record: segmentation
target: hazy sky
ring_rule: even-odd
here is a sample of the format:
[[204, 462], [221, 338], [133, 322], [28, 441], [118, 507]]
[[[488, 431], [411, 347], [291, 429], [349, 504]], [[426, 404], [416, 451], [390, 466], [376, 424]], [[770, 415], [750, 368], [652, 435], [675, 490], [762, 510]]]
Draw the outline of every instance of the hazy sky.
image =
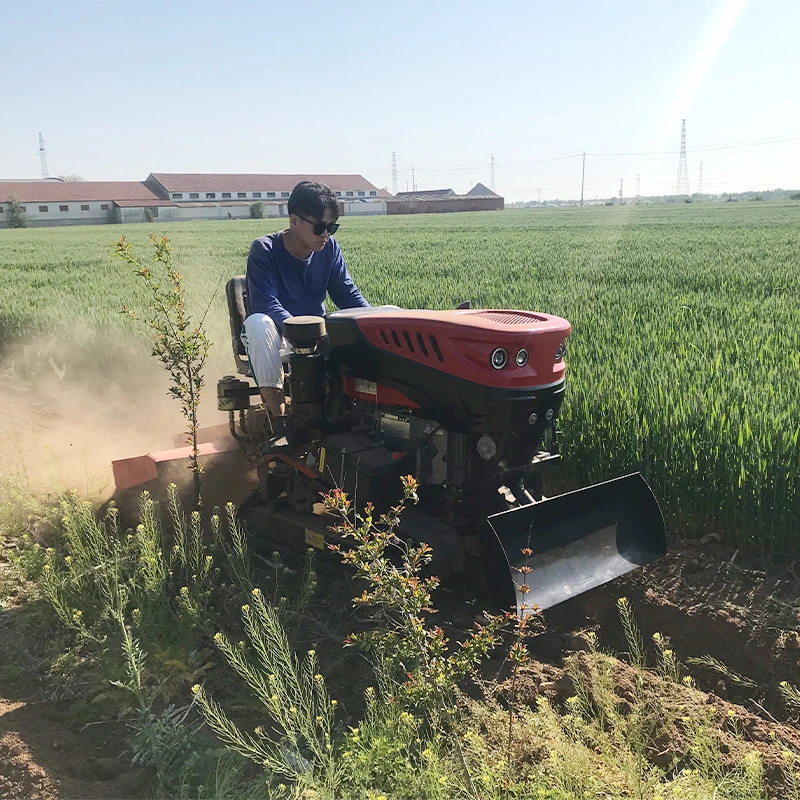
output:
[[690, 186], [697, 190], [702, 162], [704, 192], [800, 187], [800, 3], [795, 0], [616, 0], [580, 1], [361, 0], [317, 2], [294, 0], [217, 1], [133, 0], [0, 0], [0, 178], [37, 178], [40, 174], [38, 134], [44, 135], [50, 175], [76, 173], [88, 180], [142, 180], [151, 172], [214, 172], [361, 173], [378, 186], [392, 189], [391, 152], [396, 151], [399, 190], [411, 188], [412, 174], [418, 189], [450, 187], [461, 193], [479, 181], [491, 185], [490, 161], [494, 154], [496, 190], [510, 200], [580, 196], [582, 151], [586, 152], [585, 197], [616, 195], [624, 178], [624, 195], [643, 194], [669, 193], [677, 178], [681, 119], [686, 118]]

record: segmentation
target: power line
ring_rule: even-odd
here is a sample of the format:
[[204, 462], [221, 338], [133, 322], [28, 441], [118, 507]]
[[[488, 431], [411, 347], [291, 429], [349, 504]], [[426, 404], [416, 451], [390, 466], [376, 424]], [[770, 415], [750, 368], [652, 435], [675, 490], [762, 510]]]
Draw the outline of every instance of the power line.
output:
[[[674, 149], [654, 149], [603, 150], [582, 151], [522, 160], [502, 162], [495, 161], [495, 170], [514, 169], [523, 166], [581, 159], [587, 156], [591, 157], [612, 158], [635, 156], [643, 157], [643, 160], [663, 160], [674, 158]], [[755, 140], [747, 140], [714, 145], [693, 146], [693, 153], [712, 153], [796, 142], [800, 143], [800, 135], [777, 137]], [[421, 165], [420, 170], [427, 172], [451, 172], [480, 170], [480, 164], [460, 164], [440, 165]], [[389, 176], [389, 172], [369, 172], [376, 177]], [[410, 174], [411, 168], [400, 168], [399, 173]], [[608, 162], [602, 161], [592, 161], [592, 165], [600, 165]]]

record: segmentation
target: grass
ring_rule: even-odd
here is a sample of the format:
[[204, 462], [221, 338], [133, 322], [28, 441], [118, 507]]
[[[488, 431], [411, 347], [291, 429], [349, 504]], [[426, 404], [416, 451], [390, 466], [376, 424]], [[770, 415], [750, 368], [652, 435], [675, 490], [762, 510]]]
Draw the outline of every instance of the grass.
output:
[[[407, 307], [450, 308], [467, 299], [477, 306], [536, 309], [565, 316], [574, 325], [568, 357], [568, 392], [562, 415], [566, 464], [561, 485], [571, 488], [640, 469], [653, 487], [676, 532], [717, 531], [729, 542], [766, 551], [792, 552], [800, 543], [800, 382], [793, 379], [800, 366], [800, 204], [761, 204], [641, 206], [345, 219], [337, 237], [360, 288], [372, 303], [393, 303]], [[89, 361], [97, 353], [112, 372], [119, 359], [114, 342], [134, 335], [119, 310], [124, 303], [144, 308], [149, 298], [133, 274], [110, 256], [114, 240], [123, 234], [145, 253], [149, 230], [169, 235], [193, 314], [207, 314], [207, 328], [213, 343], [206, 380], [232, 372], [223, 282], [244, 271], [250, 242], [258, 235], [282, 227], [280, 219], [0, 231], [0, 347], [43, 333], [72, 332], [77, 355]]]

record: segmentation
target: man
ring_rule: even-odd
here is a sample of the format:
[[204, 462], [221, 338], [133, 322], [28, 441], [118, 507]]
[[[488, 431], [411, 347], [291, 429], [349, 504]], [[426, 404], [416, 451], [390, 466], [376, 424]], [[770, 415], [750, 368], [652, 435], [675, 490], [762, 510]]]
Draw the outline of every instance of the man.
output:
[[253, 242], [248, 258], [246, 276], [247, 288], [246, 313], [242, 336], [262, 399], [272, 418], [274, 437], [268, 444], [268, 449], [280, 449], [288, 446], [282, 366], [280, 357], [284, 319], [300, 315], [325, 315], [324, 302], [327, 293], [338, 308], [368, 307], [367, 303], [350, 276], [338, 245], [332, 236], [338, 228], [339, 209], [337, 199], [329, 187], [320, 183], [305, 181], [295, 187], [288, 201], [289, 227], [284, 231], [260, 237]]

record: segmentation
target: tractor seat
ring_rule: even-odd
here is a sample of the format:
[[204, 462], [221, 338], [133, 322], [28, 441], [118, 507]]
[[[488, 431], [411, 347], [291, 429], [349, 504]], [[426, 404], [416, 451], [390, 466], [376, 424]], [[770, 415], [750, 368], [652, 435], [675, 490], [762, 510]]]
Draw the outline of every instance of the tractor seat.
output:
[[246, 349], [241, 338], [241, 333], [244, 321], [247, 315], [246, 310], [246, 276], [241, 275], [231, 278], [226, 285], [226, 292], [230, 324], [232, 348], [238, 374], [253, 378], [253, 375]]
[[[229, 315], [232, 348], [237, 371], [241, 375], [255, 379], [244, 343], [241, 336], [243, 325], [247, 315], [246, 308], [246, 298], [247, 294], [246, 281], [246, 276], [241, 275], [231, 278], [226, 285], [226, 292]], [[288, 372], [288, 361], [291, 350], [285, 343], [280, 352], [284, 372]]]

